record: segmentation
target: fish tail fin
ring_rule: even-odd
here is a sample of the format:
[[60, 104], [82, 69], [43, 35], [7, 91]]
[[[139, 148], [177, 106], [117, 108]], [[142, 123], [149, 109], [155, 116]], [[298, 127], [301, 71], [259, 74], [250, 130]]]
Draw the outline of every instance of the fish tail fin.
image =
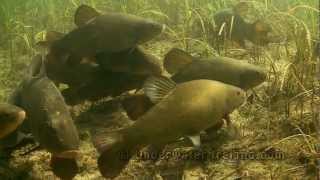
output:
[[[117, 130], [119, 131], [115, 131], [98, 135], [93, 139], [94, 145], [100, 154], [99, 158], [98, 159], [98, 167], [101, 174], [106, 178], [113, 178], [119, 175], [128, 163], [134, 152], [133, 150], [134, 148], [134, 144], [132, 143], [127, 142], [123, 135], [123, 131], [121, 130]], [[132, 146], [129, 145], [132, 144]]]
[[53, 155], [51, 156], [50, 165], [54, 174], [58, 177], [62, 179], [72, 179], [79, 173], [79, 169], [76, 159], [68, 158], [63, 158]]

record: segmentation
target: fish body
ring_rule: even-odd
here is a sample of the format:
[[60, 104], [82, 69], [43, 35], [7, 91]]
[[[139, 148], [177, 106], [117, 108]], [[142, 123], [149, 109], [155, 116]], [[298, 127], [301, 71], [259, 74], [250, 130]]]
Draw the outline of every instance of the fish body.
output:
[[154, 56], [145, 52], [141, 47], [137, 47], [132, 49], [124, 51], [117, 53], [101, 53], [96, 56], [97, 59], [97, 63], [102, 66], [102, 68], [108, 71], [117, 72], [129, 73], [135, 75], [152, 75], [156, 76], [162, 74], [162, 70], [160, 60], [158, 59]]
[[268, 34], [271, 32], [271, 28], [268, 24], [261, 20], [257, 20], [252, 23], [247, 22], [243, 17], [246, 13], [248, 9], [248, 5], [242, 2], [238, 4], [232, 8], [220, 10], [214, 16], [214, 20], [217, 28], [216, 32], [216, 36], [220, 42], [225, 39], [229, 39], [235, 42], [243, 48], [245, 47], [245, 40], [248, 40], [255, 44], [260, 45], [267, 45], [271, 40]]
[[[95, 140], [96, 147], [101, 154], [98, 161], [99, 169], [104, 177], [114, 177], [118, 175], [125, 166], [132, 155], [141, 147], [147, 145], [151, 145], [160, 146], [169, 142], [185, 136], [195, 136], [201, 131], [221, 122], [223, 117], [231, 112], [242, 104], [245, 100], [245, 93], [239, 88], [216, 81], [206, 80], [197, 80], [179, 84], [176, 87], [173, 82], [166, 83], [161, 80], [156, 80], [155, 85], [149, 84], [148, 79], [144, 88], [147, 89], [149, 95], [153, 96], [153, 101], [160, 101], [145, 114], [137, 120], [135, 124], [127, 128], [99, 137]], [[159, 85], [165, 88], [158, 91], [154, 91]], [[119, 157], [122, 153], [128, 153], [123, 157]], [[127, 156], [127, 159], [122, 159]]]
[[121, 13], [110, 13], [101, 14], [91, 7], [82, 4], [76, 11], [75, 16], [75, 23], [79, 26], [77, 28], [67, 34], [57, 41], [54, 42], [51, 47], [51, 53], [55, 54], [58, 59], [62, 57], [66, 54], [74, 54], [80, 57], [92, 57], [99, 53], [105, 52], [112, 53], [119, 52], [133, 48], [139, 44], [145, 43], [161, 33], [163, 29], [163, 25], [150, 20], [133, 15]]
[[113, 97], [118, 96], [127, 91], [141, 88], [145, 79], [147, 78], [147, 76], [135, 75], [130, 74], [126, 73], [122, 73], [106, 71], [101, 71], [94, 80], [85, 85], [78, 88], [68, 88], [62, 91], [62, 95], [63, 95], [67, 104], [71, 105], [75, 105], [81, 103], [86, 100], [93, 101], [101, 99], [101, 98], [110, 96]]
[[112, 96], [112, 97], [120, 95], [125, 92], [128, 91], [141, 88], [145, 80], [150, 76], [160, 76], [163, 72], [162, 65], [158, 59], [152, 55], [144, 52], [143, 48], [137, 47], [129, 51], [126, 51], [118, 53], [101, 53], [96, 55], [96, 62], [99, 66], [97, 71], [96, 71], [90, 81], [86, 81], [88, 82], [82, 86], [76, 87], [72, 87], [62, 91], [62, 93], [66, 100], [67, 104], [73, 105], [81, 103], [85, 100], [89, 100], [93, 101], [105, 97]]
[[45, 74], [45, 67], [44, 60], [42, 59], [35, 58], [32, 62], [29, 68], [29, 73], [26, 78], [22, 81], [16, 96], [16, 101], [26, 112], [28, 116], [27, 118], [28, 126], [35, 140], [39, 142], [42, 147], [54, 154], [62, 154], [68, 151], [78, 151], [79, 141], [78, 133], [64, 100], [59, 90], [55, 85]]
[[177, 83], [187, 82], [193, 80], [205, 79], [218, 81], [238, 87], [242, 89], [247, 90], [252, 88], [260, 84], [265, 81], [266, 77], [266, 72], [263, 68], [244, 62], [231, 58], [224, 57], [202, 58], [195, 58], [190, 55], [184, 51], [179, 49], [172, 49], [166, 56], [164, 62], [164, 66], [167, 71], [172, 74], [171, 79]]
[[143, 116], [128, 130], [128, 134], [132, 137], [137, 137], [136, 141], [141, 140], [147, 144], [153, 144], [155, 140], [160, 143], [175, 140], [180, 137], [187, 135], [193, 135], [198, 133], [203, 130], [204, 130], [220, 121], [227, 114], [231, 113], [234, 109], [242, 104], [245, 100], [244, 93], [241, 89], [233, 86], [224, 84], [216, 81], [204, 80], [197, 80], [179, 84], [166, 98], [162, 100], [154, 107]]

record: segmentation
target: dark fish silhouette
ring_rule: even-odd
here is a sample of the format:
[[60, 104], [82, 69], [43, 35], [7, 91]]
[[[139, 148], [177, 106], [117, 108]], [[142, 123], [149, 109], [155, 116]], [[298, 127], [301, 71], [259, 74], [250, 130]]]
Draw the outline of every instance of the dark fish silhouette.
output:
[[106, 13], [102, 15], [92, 8], [82, 4], [76, 11], [75, 16], [75, 22], [79, 27], [70, 32], [57, 41], [52, 44], [50, 50], [50, 59], [57, 60], [64, 62], [68, 60], [68, 56], [72, 55], [80, 58], [73, 58], [74, 62], [70, 64], [78, 64], [82, 57], [92, 57], [99, 53], [104, 52], [112, 53], [119, 52], [130, 49], [139, 44], [145, 43], [161, 33], [163, 29], [163, 25], [137, 16], [120, 13]]
[[[72, 87], [78, 87], [83, 85], [94, 79], [99, 68], [100, 65], [96, 64], [96, 59], [93, 57], [85, 57], [81, 58], [73, 54], [66, 55], [66, 61], [62, 62], [50, 52], [52, 44], [59, 40], [65, 36], [65, 34], [59, 32], [53, 31], [48, 31], [45, 36], [43, 40], [38, 42], [38, 46], [49, 49], [49, 53], [47, 54], [45, 58], [46, 72], [47, 76], [57, 84], [62, 83], [66, 84]], [[73, 62], [80, 62], [75, 64], [70, 64]], [[37, 58], [41, 58], [39, 55]]]
[[[64, 100], [59, 90], [51, 80], [46, 75], [45, 70], [44, 57], [40, 59], [36, 57], [32, 62], [29, 68], [29, 73], [25, 79], [22, 82], [14, 97], [16, 103], [24, 109], [28, 116], [26, 121], [35, 140], [39, 142], [42, 147], [52, 153], [53, 158], [60, 159], [74, 159], [78, 152], [79, 142], [78, 133]], [[69, 173], [68, 168], [64, 172]], [[57, 160], [53, 162], [63, 162]]]
[[230, 39], [235, 42], [239, 45], [244, 48], [245, 46], [245, 40], [248, 40], [255, 44], [260, 45], [266, 45], [272, 41], [269, 35], [271, 31], [271, 27], [267, 24], [261, 20], [258, 20], [253, 23], [249, 23], [244, 20], [243, 15], [247, 13], [248, 8], [248, 4], [245, 2], [241, 2], [230, 9], [225, 9], [217, 12], [214, 16], [214, 20], [217, 27], [216, 34], [217, 40], [220, 42], [226, 39]]
[[101, 99], [101, 98], [110, 96], [113, 97], [118, 96], [127, 91], [138, 89], [142, 87], [143, 83], [148, 76], [137, 75], [133, 75], [128, 73], [122, 73], [106, 71], [102, 70], [93, 81], [84, 86], [77, 88], [69, 88], [62, 91], [62, 93], [68, 105], [75, 105], [87, 100], [93, 101]]

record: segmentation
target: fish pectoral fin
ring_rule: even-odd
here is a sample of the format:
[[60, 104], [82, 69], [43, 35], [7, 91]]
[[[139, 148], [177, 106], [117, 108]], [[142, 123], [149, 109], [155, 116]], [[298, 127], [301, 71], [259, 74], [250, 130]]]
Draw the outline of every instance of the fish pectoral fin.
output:
[[80, 27], [88, 23], [89, 21], [98, 16], [100, 16], [100, 13], [98, 12], [93, 8], [89, 6], [85, 5], [82, 5], [78, 7], [75, 13], [74, 19], [74, 23], [79, 27]]
[[189, 136], [188, 137], [192, 142], [195, 147], [198, 148], [202, 145], [201, 144], [200, 136], [198, 133], [197, 135]]
[[148, 97], [150, 98], [151, 102], [155, 103], [155, 104], [159, 102], [163, 99], [176, 87], [176, 83], [172, 80], [169, 78], [162, 76], [154, 76], [149, 78], [145, 81], [145, 82], [143, 86], [143, 90]]
[[194, 58], [189, 54], [186, 52], [182, 50], [177, 48], [174, 48], [168, 52], [165, 56], [163, 64], [167, 72], [171, 74], [175, 74], [176, 73], [184, 67], [189, 64], [192, 63]]

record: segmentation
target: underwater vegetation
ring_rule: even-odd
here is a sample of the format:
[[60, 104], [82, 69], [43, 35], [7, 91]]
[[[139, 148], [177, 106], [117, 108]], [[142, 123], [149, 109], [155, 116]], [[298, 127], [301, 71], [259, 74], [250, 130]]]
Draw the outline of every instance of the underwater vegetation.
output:
[[3, 0], [0, 4], [0, 179], [168, 179], [320, 179], [320, 71], [319, 2], [315, 0], [285, 0], [281, 1], [265, 0], [244, 1], [240, 0], [66, 0]]

